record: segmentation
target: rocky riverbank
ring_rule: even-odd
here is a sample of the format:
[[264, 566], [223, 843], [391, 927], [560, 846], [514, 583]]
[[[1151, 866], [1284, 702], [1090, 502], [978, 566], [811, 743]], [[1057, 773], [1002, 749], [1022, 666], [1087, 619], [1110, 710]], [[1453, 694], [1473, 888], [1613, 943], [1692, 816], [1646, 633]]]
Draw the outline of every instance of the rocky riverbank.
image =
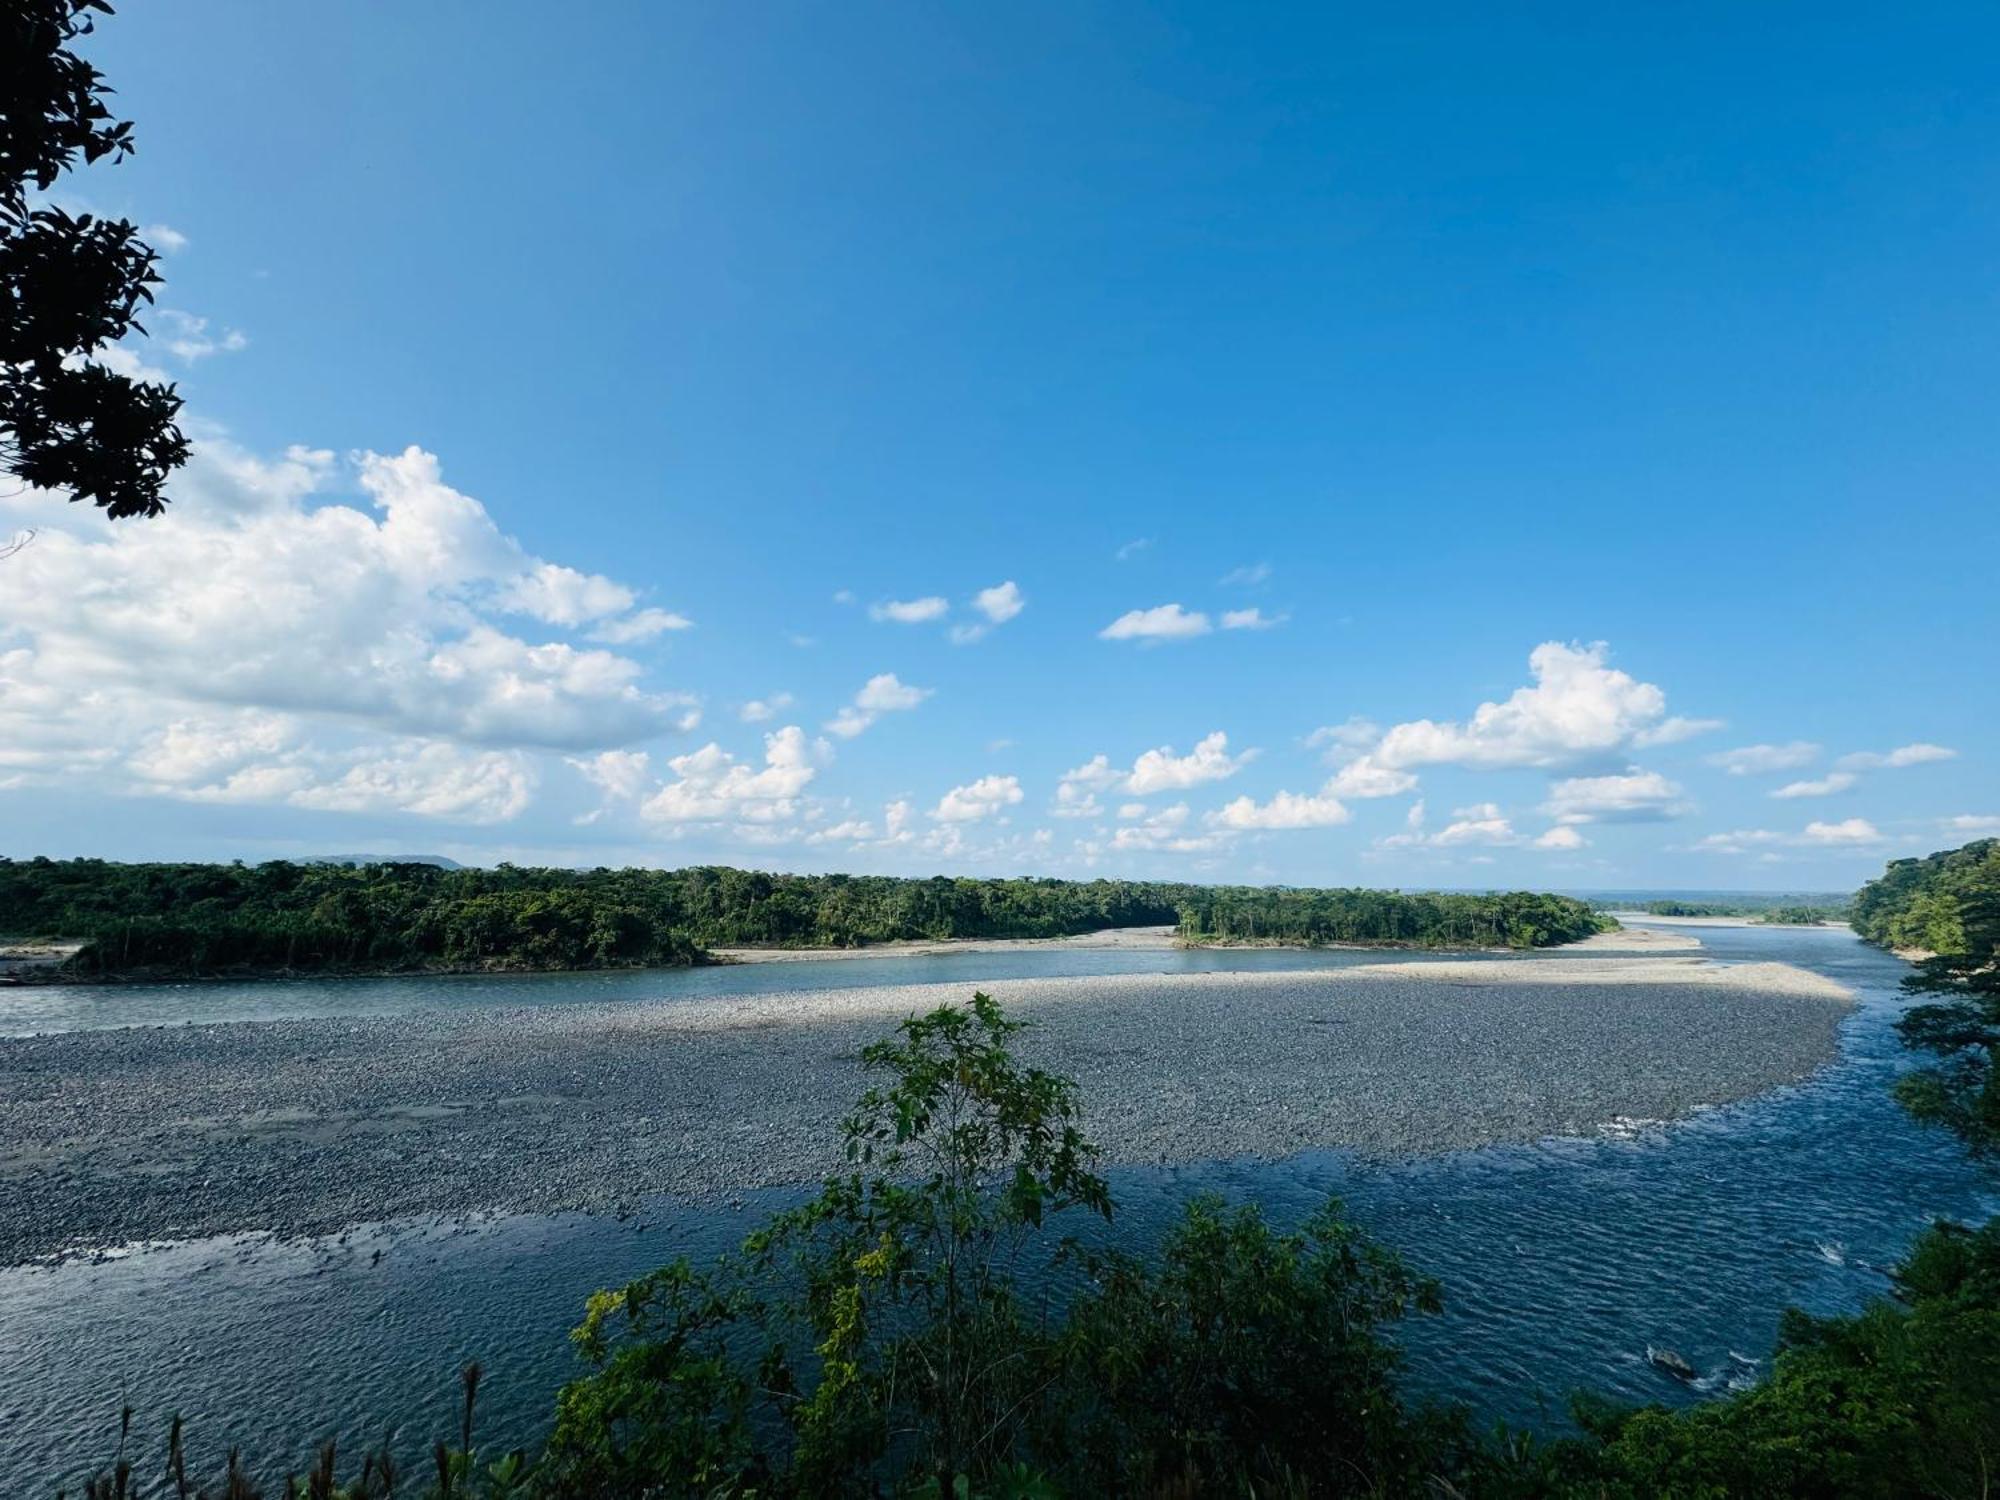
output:
[[[88, 1032], [0, 1041], [0, 1264], [92, 1246], [244, 1230], [315, 1233], [406, 1215], [617, 1208], [655, 1194], [713, 1198], [753, 1186], [809, 1181], [838, 1164], [836, 1123], [862, 1086], [857, 1051], [911, 1012], [966, 998], [969, 984], [822, 990], [695, 1001], [480, 1010], [370, 1019], [311, 1019]], [[1847, 999], [1837, 984], [1781, 965], [1721, 966], [1688, 956], [1568, 956], [1381, 964], [1351, 970], [1018, 980], [983, 986], [1034, 1025], [1022, 1050], [1079, 1078], [1092, 1131], [1113, 1161], [1152, 1162], [1281, 1155], [1313, 1146], [1402, 1155], [1597, 1130], [1618, 1117], [1665, 1119], [1797, 1079], [1832, 1058]]]

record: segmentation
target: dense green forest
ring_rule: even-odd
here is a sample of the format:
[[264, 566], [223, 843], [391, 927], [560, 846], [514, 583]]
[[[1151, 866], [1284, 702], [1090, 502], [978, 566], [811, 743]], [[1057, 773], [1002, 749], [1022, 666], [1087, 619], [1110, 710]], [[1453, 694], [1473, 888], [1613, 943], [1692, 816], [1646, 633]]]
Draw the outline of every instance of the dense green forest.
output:
[[1589, 903], [1596, 910], [1636, 911], [1657, 916], [1694, 918], [1711, 917], [1744, 917], [1771, 924], [1808, 925], [1847, 919], [1848, 901], [1822, 896], [1810, 900], [1788, 896], [1748, 896], [1719, 899], [1668, 898], [1628, 900], [1602, 896], [1592, 898]]
[[0, 859], [0, 935], [80, 940], [67, 971], [83, 976], [509, 968], [556, 970], [698, 962], [708, 948], [752, 945], [844, 947], [894, 940], [1050, 937], [1127, 926], [1176, 925], [1189, 940], [1279, 940], [1296, 943], [1371, 942], [1432, 946], [1538, 946], [1588, 935], [1599, 921], [1577, 900], [1529, 893], [1456, 895], [1210, 888], [1169, 883], [768, 874], [714, 866], [683, 869], [444, 869], [431, 864], [133, 864]]
[[1924, 857], [1893, 860], [1882, 875], [1866, 884], [1852, 901], [1852, 922], [1856, 932], [1869, 941], [1893, 949], [1916, 949], [1944, 955], [1964, 954], [1968, 944], [1967, 915], [1975, 910], [2000, 901], [2000, 840], [1986, 839]]
[[1404, 893], [1363, 889], [1306, 890], [1283, 888], [1216, 887], [1191, 889], [1180, 897], [1180, 932], [1190, 941], [1266, 942], [1308, 945], [1339, 943], [1391, 944], [1434, 947], [1495, 947], [1530, 948], [1575, 941], [1613, 925], [1575, 898], [1528, 892], [1482, 894]]

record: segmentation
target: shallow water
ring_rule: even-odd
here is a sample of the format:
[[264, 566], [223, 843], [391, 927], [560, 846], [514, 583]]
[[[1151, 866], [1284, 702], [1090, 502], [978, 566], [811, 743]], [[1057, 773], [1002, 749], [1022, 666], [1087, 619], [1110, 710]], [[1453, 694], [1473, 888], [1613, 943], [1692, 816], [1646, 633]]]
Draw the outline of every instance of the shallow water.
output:
[[[1200, 1190], [1262, 1201], [1275, 1220], [1293, 1222], [1333, 1191], [1358, 1219], [1445, 1285], [1446, 1313], [1404, 1328], [1414, 1390], [1470, 1403], [1481, 1417], [1542, 1426], [1561, 1421], [1567, 1392], [1580, 1386], [1630, 1400], [1689, 1401], [1765, 1369], [1782, 1306], [1846, 1311], [1887, 1286], [1883, 1271], [1931, 1216], [1983, 1217], [2000, 1203], [1949, 1141], [1911, 1126], [1886, 1094], [1902, 1054], [1890, 1029], [1903, 965], [1838, 931], [1700, 928], [1711, 957], [1795, 962], [1853, 985], [1862, 1003], [1844, 1029], [1842, 1058], [1803, 1084], [1669, 1126], [1616, 1123], [1603, 1135], [1383, 1165], [1332, 1154], [1113, 1173], [1124, 1235], [1149, 1240]], [[576, 1369], [564, 1337], [593, 1287], [617, 1283], [676, 1254], [722, 1250], [785, 1195], [758, 1195], [730, 1212], [678, 1210], [662, 1204], [625, 1223], [577, 1216], [362, 1229], [339, 1242], [276, 1245], [253, 1238], [158, 1247], [97, 1264], [0, 1271], [0, 1475], [39, 1494], [111, 1449], [122, 1400], [139, 1408], [137, 1430], [155, 1438], [178, 1408], [203, 1455], [234, 1442], [272, 1457], [337, 1433], [347, 1446], [397, 1433], [410, 1454], [452, 1426], [458, 1362], [476, 1356], [488, 1367], [481, 1429], [488, 1444], [531, 1440], [545, 1423], [554, 1387]], [[998, 954], [704, 971], [772, 988], [1001, 977], [1040, 955]], [[1367, 957], [1265, 953], [1135, 954], [1077, 952], [1061, 960], [1197, 960], [1205, 967], [1298, 966]], [[1703, 1373], [1692, 1391], [1646, 1365], [1648, 1344], [1675, 1347]], [[602, 1001], [604, 989], [570, 977], [498, 982]]]
[[[789, 961], [608, 972], [240, 981], [157, 984], [0, 986], [0, 1037], [125, 1027], [320, 1017], [391, 1016], [432, 1010], [683, 999], [926, 983], [973, 983], [1006, 979], [1326, 969], [1382, 962], [1382, 950], [1176, 949], [1136, 950], [1074, 948]], [[1417, 960], [1446, 958], [1452, 954], [1410, 952], [1388, 956]]]

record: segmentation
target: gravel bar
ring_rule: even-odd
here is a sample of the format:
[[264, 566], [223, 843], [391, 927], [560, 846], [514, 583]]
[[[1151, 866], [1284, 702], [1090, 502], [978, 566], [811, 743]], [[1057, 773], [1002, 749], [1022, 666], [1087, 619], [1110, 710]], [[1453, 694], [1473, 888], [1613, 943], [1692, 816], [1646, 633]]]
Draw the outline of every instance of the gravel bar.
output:
[[[863, 1086], [855, 1054], [904, 1015], [968, 997], [970, 985], [920, 985], [658, 1002], [144, 1028], [0, 1040], [0, 1265], [96, 1247], [255, 1230], [305, 1236], [387, 1219], [500, 1211], [617, 1211], [657, 1194], [709, 1200], [749, 1188], [812, 1181], [838, 1165], [837, 1123]], [[1595, 1131], [1617, 1119], [1662, 1120], [1797, 1080], [1833, 1058], [1850, 997], [1837, 984], [1783, 965], [1721, 966], [1696, 958], [1549, 958], [1454, 965], [1389, 963], [1351, 970], [1017, 980], [982, 985], [1033, 1027], [1021, 1051], [1079, 1079], [1090, 1129], [1113, 1163], [1279, 1156], [1323, 1146], [1388, 1157]]]

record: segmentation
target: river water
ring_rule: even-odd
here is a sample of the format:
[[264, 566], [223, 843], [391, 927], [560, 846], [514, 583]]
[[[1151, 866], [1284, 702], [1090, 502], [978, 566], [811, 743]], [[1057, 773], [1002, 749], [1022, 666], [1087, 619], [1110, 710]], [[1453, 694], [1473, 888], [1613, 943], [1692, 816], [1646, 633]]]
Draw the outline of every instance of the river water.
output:
[[[1113, 1172], [1121, 1238], [1153, 1239], [1196, 1191], [1260, 1201], [1276, 1221], [1293, 1223], [1334, 1192], [1358, 1221], [1444, 1285], [1446, 1312], [1402, 1329], [1413, 1391], [1469, 1404], [1481, 1419], [1544, 1427], [1559, 1424], [1575, 1388], [1633, 1401], [1689, 1402], [1753, 1379], [1766, 1368], [1782, 1307], [1847, 1311], [1887, 1289], [1885, 1270], [1933, 1216], [1979, 1219], [2000, 1209], [2000, 1198], [1947, 1139], [1911, 1125], [1887, 1095], [1903, 1056], [1891, 1028], [1905, 966], [1837, 929], [1695, 929], [1714, 959], [1790, 962], [1837, 978], [1859, 994], [1836, 1061], [1802, 1084], [1666, 1126], [1642, 1123], [1612, 1134], [1380, 1164], [1337, 1153]], [[457, 1366], [472, 1357], [486, 1365], [481, 1436], [488, 1446], [532, 1440], [545, 1426], [555, 1388], [578, 1369], [565, 1339], [591, 1289], [620, 1283], [680, 1253], [706, 1256], [728, 1247], [787, 1195], [761, 1194], [723, 1211], [656, 1204], [623, 1222], [579, 1215], [361, 1227], [337, 1240], [279, 1244], [254, 1236], [140, 1248], [100, 1260], [0, 1271], [0, 1474], [8, 1493], [49, 1494], [113, 1449], [120, 1405], [136, 1407], [135, 1431], [154, 1443], [176, 1409], [204, 1457], [235, 1443], [271, 1461], [299, 1460], [326, 1435], [350, 1447], [389, 1436], [411, 1455], [454, 1427]], [[1369, 955], [1228, 952], [1189, 954], [1077, 950], [761, 966], [667, 974], [24, 991], [0, 995], [0, 1031], [305, 1014], [386, 1014], [443, 1005], [549, 1003], [938, 980], [1343, 964]], [[1674, 1347], [1701, 1372], [1691, 1389], [1647, 1364], [1648, 1345]]]

